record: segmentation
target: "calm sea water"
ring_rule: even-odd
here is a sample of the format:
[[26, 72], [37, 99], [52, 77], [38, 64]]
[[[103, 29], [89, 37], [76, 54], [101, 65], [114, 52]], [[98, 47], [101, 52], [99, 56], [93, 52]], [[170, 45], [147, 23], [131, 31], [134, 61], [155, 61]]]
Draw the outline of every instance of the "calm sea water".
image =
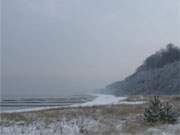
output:
[[54, 97], [48, 98], [38, 98], [28, 97], [24, 98], [16, 97], [7, 98], [3, 97], [0, 102], [0, 110], [3, 111], [9, 111], [13, 110], [26, 109], [42, 107], [46, 107], [61, 106], [66, 106], [75, 104], [84, 103], [91, 101], [95, 98], [95, 96], [89, 95], [74, 95], [72, 96], [56, 97], [55, 99]]

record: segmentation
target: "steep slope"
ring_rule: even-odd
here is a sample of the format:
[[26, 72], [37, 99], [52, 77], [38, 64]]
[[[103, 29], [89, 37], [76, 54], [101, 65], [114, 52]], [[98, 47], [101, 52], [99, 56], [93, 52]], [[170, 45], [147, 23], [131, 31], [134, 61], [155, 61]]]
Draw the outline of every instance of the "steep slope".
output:
[[[143, 65], [139, 67], [135, 73], [124, 80], [122, 81], [116, 82], [107, 86], [105, 91], [108, 93], [114, 94], [119, 96], [126, 95], [173, 95], [180, 94], [180, 62], [179, 57], [180, 51], [178, 50], [177, 53], [178, 54], [176, 58], [175, 57], [169, 61], [169, 58], [168, 60], [163, 58], [164, 56], [161, 51], [147, 58]], [[151, 60], [149, 59], [153, 57], [154, 57], [154, 61], [151, 61], [154, 65], [152, 66], [149, 64], [147, 67], [147, 60]], [[167, 48], [167, 49], [162, 51], [165, 52], [171, 53], [168, 52], [170, 51], [168, 47]], [[161, 58], [157, 63], [158, 66], [154, 66], [155, 61], [156, 61]], [[164, 63], [160, 65], [159, 63]], [[175, 54], [174, 52], [171, 54]], [[169, 57], [170, 55], [168, 55], [168, 59]], [[180, 48], [175, 48], [177, 49], [179, 49]]]

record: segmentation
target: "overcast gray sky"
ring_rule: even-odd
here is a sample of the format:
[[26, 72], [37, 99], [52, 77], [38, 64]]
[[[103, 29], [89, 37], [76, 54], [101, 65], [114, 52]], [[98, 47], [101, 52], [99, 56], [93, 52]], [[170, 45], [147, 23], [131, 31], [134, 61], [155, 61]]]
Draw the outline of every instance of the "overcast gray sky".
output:
[[2, 0], [2, 52], [3, 60], [2, 58], [3, 76], [2, 74], [3, 83], [2, 92], [5, 94], [27, 95], [36, 94], [57, 95], [75, 93], [80, 91], [85, 92], [91, 90], [105, 87], [109, 83], [120, 80], [131, 74], [141, 64], [145, 58], [170, 42], [179, 45], [179, 9], [180, 7], [179, 0]]

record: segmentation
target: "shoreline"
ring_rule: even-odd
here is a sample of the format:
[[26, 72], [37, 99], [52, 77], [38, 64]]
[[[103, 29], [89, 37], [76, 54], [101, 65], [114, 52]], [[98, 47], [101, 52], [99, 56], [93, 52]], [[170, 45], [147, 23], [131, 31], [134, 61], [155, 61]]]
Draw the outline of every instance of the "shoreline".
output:
[[123, 101], [127, 99], [127, 97], [117, 97], [113, 95], [97, 94], [92, 94], [90, 95], [95, 97], [92, 101], [88, 101], [84, 103], [80, 103], [64, 106], [52, 106], [42, 107], [38, 107], [23, 109], [12, 110], [2, 111], [1, 109], [0, 114], [5, 113], [13, 113], [30, 112], [48, 110], [52, 109], [71, 108], [86, 107], [97, 106], [108, 105], [112, 104], [116, 105], [114, 104], [119, 104], [120, 101]]

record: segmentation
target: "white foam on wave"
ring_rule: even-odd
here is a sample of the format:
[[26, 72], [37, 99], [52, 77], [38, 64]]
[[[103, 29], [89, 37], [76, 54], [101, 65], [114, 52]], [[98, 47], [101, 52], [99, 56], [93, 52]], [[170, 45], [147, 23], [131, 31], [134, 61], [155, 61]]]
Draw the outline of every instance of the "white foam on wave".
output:
[[25, 109], [9, 110], [5, 111], [1, 110], [0, 113], [15, 113], [28, 112], [33, 112], [31, 111], [35, 112], [33, 111], [39, 111], [53, 109], [57, 109], [61, 107], [59, 106], [55, 106], [51, 107], [37, 107]]
[[100, 94], [96, 94], [97, 97], [92, 101], [84, 103], [83, 103], [79, 106], [92, 106], [107, 105], [111, 105], [114, 104], [112, 105], [119, 104], [119, 102], [127, 99], [127, 97], [117, 97], [113, 95], [106, 95]]

